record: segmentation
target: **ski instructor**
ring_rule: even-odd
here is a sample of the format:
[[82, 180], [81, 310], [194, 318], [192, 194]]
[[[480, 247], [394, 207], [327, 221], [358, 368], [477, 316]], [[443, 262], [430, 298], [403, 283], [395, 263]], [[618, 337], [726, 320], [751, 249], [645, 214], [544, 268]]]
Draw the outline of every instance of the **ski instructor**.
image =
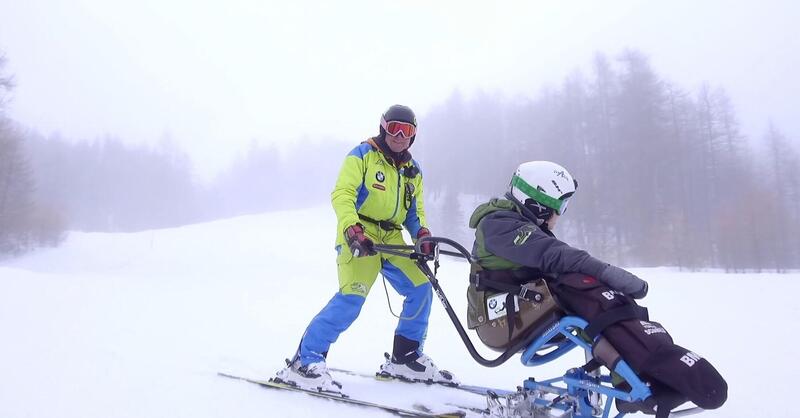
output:
[[[399, 323], [395, 331], [392, 354], [380, 368], [381, 373], [406, 380], [456, 383], [451, 373], [437, 368], [428, 356], [422, 353], [432, 301], [431, 285], [414, 261], [406, 257], [376, 253], [374, 244], [406, 245], [401, 234], [404, 227], [416, 239], [431, 235], [426, 223], [423, 199], [423, 176], [418, 163], [413, 160], [409, 150], [416, 137], [417, 123], [414, 112], [408, 107], [394, 104], [381, 115], [379, 135], [361, 143], [346, 156], [331, 196], [332, 204], [338, 221], [336, 243], [339, 289], [330, 301], [311, 321], [302, 337], [298, 350], [287, 366], [276, 374], [278, 379], [302, 388], [342, 394], [342, 384], [333, 380], [326, 366], [326, 357], [330, 347], [358, 316], [368, 293], [380, 272], [398, 293], [405, 297]], [[425, 253], [433, 252], [433, 243], [426, 243], [422, 249]]]

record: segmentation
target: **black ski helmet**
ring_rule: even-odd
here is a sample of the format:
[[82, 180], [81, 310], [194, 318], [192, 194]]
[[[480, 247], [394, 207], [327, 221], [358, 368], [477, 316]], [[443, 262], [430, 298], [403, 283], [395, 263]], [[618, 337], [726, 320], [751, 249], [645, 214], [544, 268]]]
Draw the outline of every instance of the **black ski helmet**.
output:
[[[403, 105], [396, 104], [389, 107], [382, 115], [382, 120], [387, 121], [385, 122], [396, 121], [410, 123], [417, 127], [417, 122], [416, 117], [412, 109]], [[380, 138], [385, 139], [386, 132], [381, 124], [379, 124]], [[414, 142], [416, 135], [413, 135], [410, 140], [409, 146]]]

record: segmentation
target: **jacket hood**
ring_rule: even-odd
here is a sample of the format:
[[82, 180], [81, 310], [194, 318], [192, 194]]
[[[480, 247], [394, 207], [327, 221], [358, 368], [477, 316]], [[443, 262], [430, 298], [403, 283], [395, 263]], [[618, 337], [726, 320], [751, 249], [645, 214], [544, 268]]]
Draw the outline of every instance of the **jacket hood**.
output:
[[469, 223], [469, 228], [476, 228], [481, 219], [490, 214], [499, 211], [517, 210], [516, 204], [506, 199], [492, 198], [489, 202], [482, 204], [476, 208], [470, 218]]
[[546, 225], [543, 220], [536, 218], [534, 214], [509, 193], [506, 194], [507, 199], [495, 198], [477, 207], [470, 218], [469, 227], [475, 229], [483, 218], [495, 212], [502, 211], [511, 211], [515, 212], [517, 216], [532, 222], [541, 228], [546, 229]]

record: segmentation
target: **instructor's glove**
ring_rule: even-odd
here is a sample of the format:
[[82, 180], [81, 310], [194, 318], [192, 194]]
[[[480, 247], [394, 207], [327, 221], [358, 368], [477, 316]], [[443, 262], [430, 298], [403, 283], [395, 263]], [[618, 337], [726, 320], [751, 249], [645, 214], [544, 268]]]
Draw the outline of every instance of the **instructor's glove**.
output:
[[648, 290], [648, 283], [635, 275], [625, 270], [613, 265], [608, 265], [598, 277], [599, 280], [613, 289], [617, 290], [636, 299], [644, 298], [647, 294]]
[[[426, 255], [430, 255], [434, 253], [436, 245], [436, 243], [428, 241], [421, 245], [421, 250], [422, 254]], [[418, 241], [421, 238], [431, 236], [430, 232], [427, 228], [423, 227], [418, 230], [417, 237]]]
[[370, 256], [377, 254], [374, 248], [373, 241], [368, 238], [364, 233], [362, 225], [357, 224], [349, 227], [345, 230], [345, 235], [346, 241], [352, 253], [356, 257]]

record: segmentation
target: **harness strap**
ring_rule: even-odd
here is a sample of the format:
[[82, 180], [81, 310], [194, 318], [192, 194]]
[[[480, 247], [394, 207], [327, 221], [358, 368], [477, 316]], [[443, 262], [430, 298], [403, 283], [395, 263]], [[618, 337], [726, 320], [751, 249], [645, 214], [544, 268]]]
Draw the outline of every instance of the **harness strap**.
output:
[[537, 303], [542, 301], [544, 297], [541, 293], [527, 288], [523, 286], [511, 284], [504, 282], [487, 278], [487, 274], [483, 273], [486, 270], [482, 270], [470, 275], [470, 282], [477, 287], [482, 287], [500, 291], [508, 292], [511, 295], [517, 296], [527, 301]]
[[591, 358], [585, 365], [581, 366], [581, 370], [582, 369], [587, 373], [591, 373], [597, 370], [602, 365], [599, 361], [594, 358]]
[[374, 224], [378, 226], [385, 231], [402, 230], [402, 227], [389, 221], [383, 220], [376, 220], [372, 218], [366, 216], [359, 213], [358, 215], [361, 220]]
[[469, 281], [478, 289], [482, 288], [507, 292], [505, 303], [506, 313], [506, 321], [508, 324], [508, 341], [510, 344], [514, 331], [514, 326], [516, 325], [517, 315], [516, 304], [514, 298], [515, 296], [529, 302], [538, 303], [544, 301], [544, 295], [534, 290], [529, 289], [526, 287], [490, 278], [493, 273], [491, 270], [478, 270], [469, 275]]
[[611, 309], [600, 314], [591, 321], [584, 330], [589, 337], [593, 339], [609, 326], [618, 322], [631, 319], [649, 320], [647, 308], [636, 305], [625, 305]]
[[506, 297], [505, 303], [507, 326], [508, 324], [508, 343], [512, 341], [513, 330], [515, 326], [515, 321], [517, 316], [515, 306], [515, 299], [513, 293], [509, 292]]
[[534, 303], [542, 302], [544, 297], [541, 293], [531, 290], [526, 287], [488, 278], [491, 273], [484, 270], [480, 270], [470, 275], [470, 282], [478, 288], [481, 287], [507, 292], [505, 301], [506, 317], [508, 328], [508, 341], [511, 342], [513, 334], [513, 330], [516, 324], [517, 313], [516, 312], [515, 296], [527, 301]]

